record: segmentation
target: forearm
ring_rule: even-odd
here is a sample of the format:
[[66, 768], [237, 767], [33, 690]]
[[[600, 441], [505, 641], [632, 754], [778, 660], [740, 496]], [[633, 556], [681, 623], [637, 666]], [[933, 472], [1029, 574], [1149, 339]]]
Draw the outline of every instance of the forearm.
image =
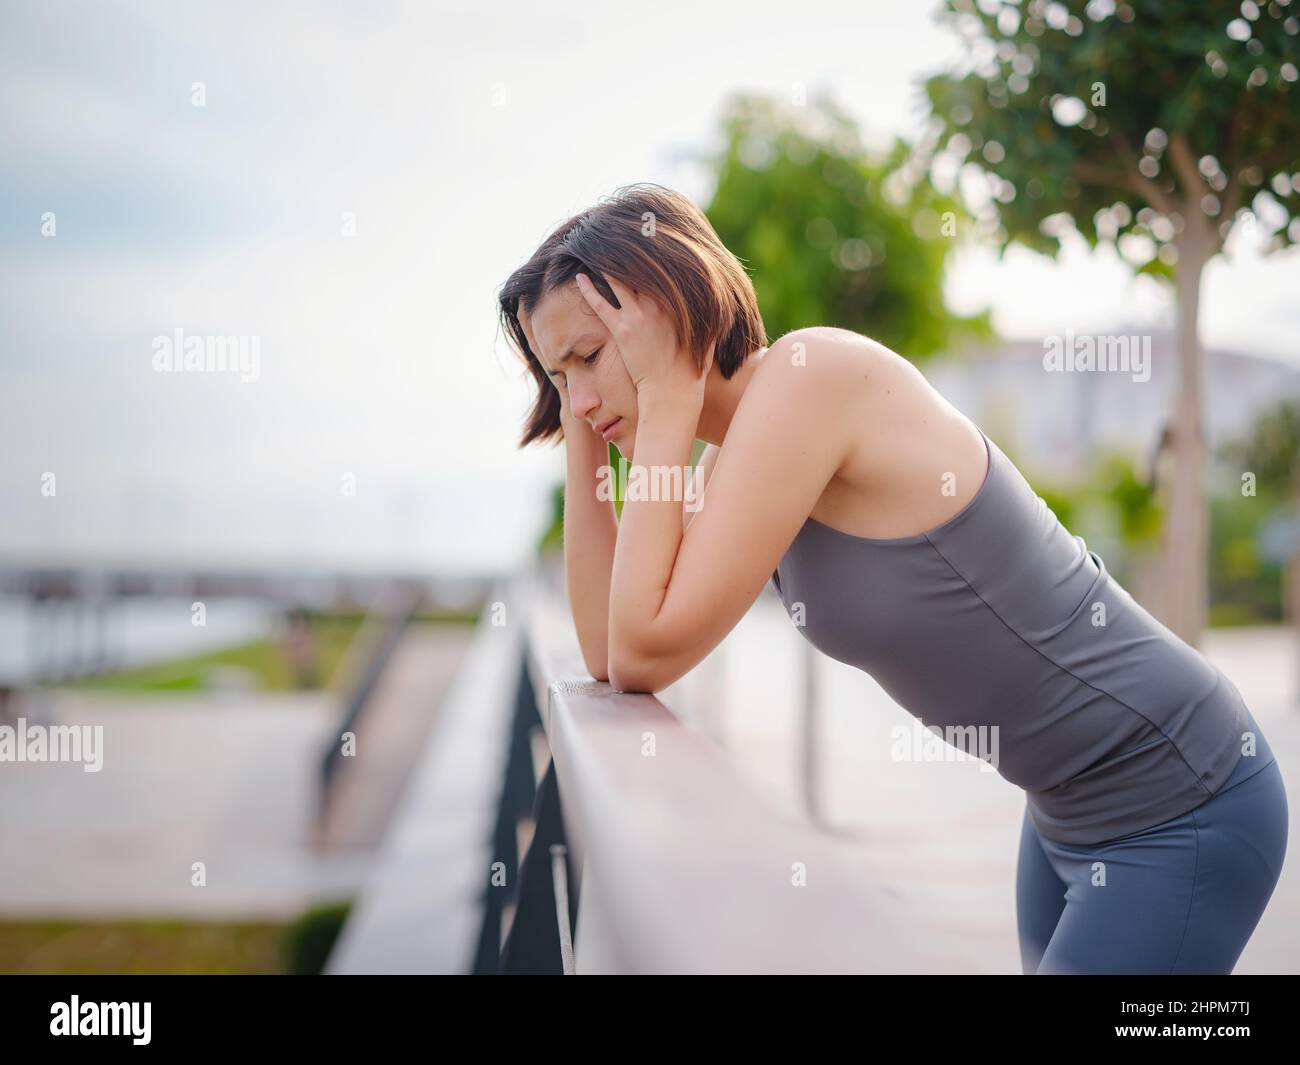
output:
[[588, 671], [598, 680], [608, 680], [608, 629], [611, 579], [618, 528], [613, 502], [597, 490], [605, 478], [600, 469], [609, 463], [608, 445], [583, 422], [570, 422], [565, 425], [566, 455], [566, 483], [564, 501], [564, 552], [567, 590], [578, 639]]
[[[619, 664], [620, 681], [636, 683], [636, 672], [654, 652], [655, 623], [664, 604], [683, 536], [683, 490], [701, 407], [696, 397], [639, 395], [635, 464], [629, 472], [629, 489], [624, 501], [613, 566], [613, 590], [610, 600], [610, 659]], [[642, 476], [647, 487], [658, 482], [660, 490], [634, 493], [633, 477]]]

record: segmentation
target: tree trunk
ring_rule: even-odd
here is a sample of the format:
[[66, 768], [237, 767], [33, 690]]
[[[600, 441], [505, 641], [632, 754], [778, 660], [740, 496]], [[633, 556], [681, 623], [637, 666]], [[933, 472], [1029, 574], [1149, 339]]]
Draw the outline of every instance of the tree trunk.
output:
[[1171, 425], [1174, 468], [1164, 529], [1163, 586], [1160, 598], [1164, 624], [1194, 648], [1200, 644], [1208, 613], [1209, 525], [1205, 486], [1208, 452], [1203, 411], [1203, 355], [1198, 332], [1199, 289], [1203, 270], [1214, 249], [1214, 228], [1195, 206], [1187, 211], [1184, 231], [1175, 239], [1179, 256], [1177, 268], [1177, 341], [1179, 376]]

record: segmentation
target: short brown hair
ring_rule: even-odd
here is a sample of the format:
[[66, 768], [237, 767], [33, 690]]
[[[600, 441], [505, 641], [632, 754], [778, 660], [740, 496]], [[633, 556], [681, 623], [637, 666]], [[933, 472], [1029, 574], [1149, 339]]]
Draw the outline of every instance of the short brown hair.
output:
[[529, 317], [544, 296], [584, 272], [607, 301], [619, 307], [606, 276], [655, 299], [669, 315], [683, 344], [702, 371], [710, 342], [717, 341], [713, 359], [724, 379], [729, 379], [752, 352], [768, 345], [752, 282], [741, 263], [721, 242], [705, 214], [687, 196], [655, 184], [643, 183], [622, 187], [592, 207], [562, 223], [506, 281], [499, 294], [500, 319], [540, 389], [517, 446], [563, 438], [558, 392], [530, 347], [517, 316], [520, 308]]

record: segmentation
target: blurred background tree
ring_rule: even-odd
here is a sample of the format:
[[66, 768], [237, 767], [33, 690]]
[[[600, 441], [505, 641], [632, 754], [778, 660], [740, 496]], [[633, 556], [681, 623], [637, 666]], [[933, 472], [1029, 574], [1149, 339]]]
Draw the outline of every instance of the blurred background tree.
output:
[[1290, 0], [1263, 3], [1216, 0], [1183, 5], [1159, 0], [1066, 2], [985, 0], [947, 0], [943, 14], [968, 43], [969, 70], [931, 78], [925, 86], [936, 121], [917, 147], [942, 191], [956, 169], [975, 171], [985, 186], [979, 209], [1002, 250], [1013, 241], [1052, 256], [1059, 253], [1063, 219], [1092, 245], [1112, 242], [1139, 270], [1173, 281], [1181, 378], [1169, 424], [1174, 464], [1163, 547], [1166, 562], [1161, 613], [1169, 627], [1191, 644], [1198, 644], [1208, 611], [1208, 519], [1204, 482], [1208, 459], [1203, 427], [1203, 354], [1196, 325], [1201, 275], [1236, 223], [1268, 237], [1269, 251], [1300, 242], [1300, 110], [1296, 101], [1299, 19]]
[[1300, 486], [1297, 481], [1300, 476], [1300, 399], [1287, 399], [1282, 401], [1258, 419], [1248, 437], [1227, 442], [1220, 450], [1220, 458], [1225, 465], [1240, 471], [1254, 473], [1259, 498], [1275, 505], [1294, 501]]
[[[1071, 533], [1079, 535], [1103, 556], [1112, 575], [1127, 587], [1138, 587], [1142, 584], [1144, 563], [1156, 547], [1163, 514], [1152, 484], [1131, 457], [1117, 449], [1097, 454], [1082, 478], [1065, 485], [1056, 484], [1049, 471], [1026, 473], [1035, 491]], [[1030, 468], [1009, 451], [1009, 455], [1024, 472]]]
[[815, 325], [832, 325], [866, 334], [915, 361], [949, 349], [959, 337], [990, 337], [988, 314], [964, 318], [952, 313], [943, 302], [944, 265], [954, 241], [939, 238], [966, 219], [959, 202], [905, 176], [911, 149], [900, 141], [880, 158], [863, 147], [856, 124], [824, 93], [801, 105], [787, 104], [766, 96], [733, 96], [723, 122], [725, 146], [714, 162], [717, 185], [706, 211], [721, 240], [749, 268], [769, 335], [774, 339], [794, 329]]
[[1215, 498], [1212, 511], [1213, 567], [1213, 593], [1217, 619], [1224, 623], [1262, 619], [1277, 621], [1289, 615], [1300, 637], [1300, 400], [1288, 398], [1263, 415], [1244, 437], [1224, 443], [1217, 454], [1226, 489]]

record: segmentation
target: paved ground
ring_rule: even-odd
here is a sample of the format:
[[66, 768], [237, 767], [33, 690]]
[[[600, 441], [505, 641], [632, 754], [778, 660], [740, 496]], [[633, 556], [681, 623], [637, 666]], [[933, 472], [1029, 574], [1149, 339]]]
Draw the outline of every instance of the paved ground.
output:
[[[342, 711], [324, 694], [266, 694], [194, 697], [59, 694], [50, 704], [56, 723], [104, 726], [104, 767], [94, 774], [73, 763], [0, 763], [0, 916], [146, 917], [155, 916], [286, 918], [295, 916], [311, 901], [352, 895], [366, 874], [372, 848], [432, 720], [439, 695], [451, 677], [468, 632], [416, 628], [396, 650], [392, 675], [381, 682], [357, 749], [373, 756], [349, 766], [347, 792], [364, 783], [360, 798], [345, 796], [334, 824], [337, 850], [322, 854], [313, 848], [320, 758]], [[206, 887], [191, 885], [193, 862], [206, 864]], [[411, 698], [412, 677], [422, 686], [423, 698]]]
[[[819, 655], [816, 673], [824, 715], [819, 732], [821, 761], [816, 791], [825, 823], [844, 834], [846, 855], [876, 875], [885, 870], [897, 886], [922, 901], [938, 926], [980, 943], [994, 972], [1019, 973], [1014, 896], [1015, 864], [1024, 799], [1022, 790], [972, 764], [898, 763], [888, 758], [890, 728], [914, 721], [865, 674]], [[696, 673], [662, 695], [666, 703], [716, 736], [750, 768], [773, 798], [795, 809], [806, 809], [800, 753], [800, 658], [806, 646], [777, 604], [764, 599]], [[1300, 703], [1295, 636], [1280, 628], [1212, 631], [1205, 652], [1238, 686], [1281, 763], [1292, 806], [1291, 825], [1300, 826]], [[1293, 827], [1287, 860], [1272, 901], [1236, 969], [1237, 973], [1300, 973], [1300, 827]]]
[[364, 756], [341, 760], [321, 840], [330, 850], [374, 850], [381, 843], [413, 768], [429, 736], [444, 695], [472, 640], [473, 630], [467, 627], [427, 626], [410, 631], [396, 649], [357, 726], [358, 735], [365, 738]]

